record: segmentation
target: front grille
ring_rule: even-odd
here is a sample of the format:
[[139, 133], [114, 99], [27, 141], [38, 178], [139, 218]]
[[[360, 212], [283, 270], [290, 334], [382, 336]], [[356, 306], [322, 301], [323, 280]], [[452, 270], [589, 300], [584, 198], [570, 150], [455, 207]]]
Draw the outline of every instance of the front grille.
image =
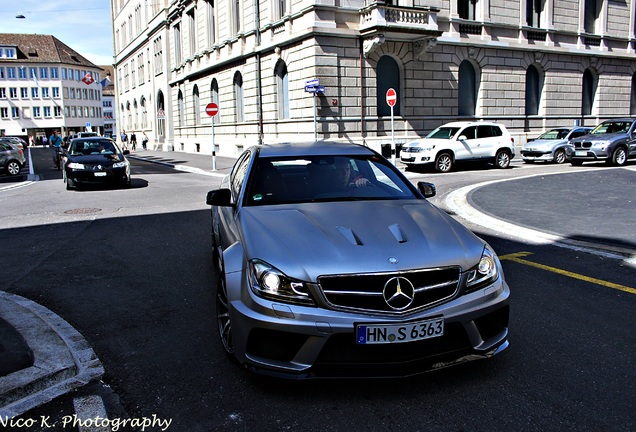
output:
[[544, 155], [546, 153], [534, 151], [525, 151], [521, 153], [523, 154], [521, 155], [528, 157], [540, 157]]
[[[459, 267], [448, 267], [407, 272], [393, 273], [321, 276], [318, 280], [323, 293], [330, 306], [336, 309], [343, 309], [360, 311], [402, 314], [433, 306], [454, 297], [458, 291], [461, 274]], [[396, 309], [388, 305], [383, 294], [385, 287], [390, 281], [397, 277], [407, 279], [415, 290], [412, 303], [406, 307]]]
[[575, 148], [578, 149], [588, 149], [592, 147], [592, 142], [586, 141], [582, 142], [575, 142]]

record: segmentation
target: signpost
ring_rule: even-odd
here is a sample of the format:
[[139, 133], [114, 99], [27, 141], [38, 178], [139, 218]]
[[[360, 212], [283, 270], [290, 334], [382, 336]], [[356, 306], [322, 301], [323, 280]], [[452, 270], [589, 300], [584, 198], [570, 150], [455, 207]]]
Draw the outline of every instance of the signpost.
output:
[[206, 114], [210, 116], [212, 121], [212, 133], [211, 137], [212, 145], [213, 167], [214, 172], [217, 170], [216, 163], [215, 145], [214, 138], [214, 118], [218, 113], [219, 109], [217, 104], [212, 102], [206, 105]]
[[396, 153], [394, 133], [394, 107], [397, 101], [397, 93], [393, 88], [389, 88], [386, 93], [386, 103], [390, 106], [391, 110], [391, 161], [395, 166], [395, 159]]
[[317, 139], [317, 116], [316, 99], [317, 93], [325, 93], [325, 86], [320, 86], [319, 79], [312, 79], [305, 82], [305, 92], [311, 93], [313, 94], [314, 108], [314, 141], [318, 140]]

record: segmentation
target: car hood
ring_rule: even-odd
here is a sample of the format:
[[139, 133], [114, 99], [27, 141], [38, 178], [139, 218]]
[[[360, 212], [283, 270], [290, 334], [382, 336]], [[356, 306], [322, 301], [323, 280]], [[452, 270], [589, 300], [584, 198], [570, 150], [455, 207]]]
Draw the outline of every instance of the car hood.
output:
[[123, 156], [115, 154], [105, 154], [103, 155], [83, 155], [79, 156], [77, 155], [68, 157], [70, 162], [84, 164], [96, 164], [108, 165], [125, 160]]
[[398, 200], [394, 201], [366, 201], [249, 207], [243, 207], [238, 216], [246, 257], [262, 259], [293, 278], [315, 282], [320, 275], [397, 271], [402, 270], [457, 265], [465, 270], [477, 264], [481, 256], [485, 243], [459, 223], [426, 201], [416, 200]]
[[428, 147], [440, 145], [444, 146], [449, 144], [448, 143], [452, 141], [452, 139], [432, 138], [423, 138], [416, 141], [414, 141], [404, 144], [403, 148], [404, 147]]
[[624, 138], [627, 134], [624, 132], [619, 132], [617, 133], [595, 134], [588, 134], [577, 138], [572, 140], [571, 142], [594, 141], [605, 141], [610, 142], [614, 140]]
[[562, 145], [567, 143], [569, 141], [561, 139], [553, 140], [540, 139], [542, 140], [537, 139], [524, 144], [523, 149], [532, 148], [551, 148], [558, 145]]

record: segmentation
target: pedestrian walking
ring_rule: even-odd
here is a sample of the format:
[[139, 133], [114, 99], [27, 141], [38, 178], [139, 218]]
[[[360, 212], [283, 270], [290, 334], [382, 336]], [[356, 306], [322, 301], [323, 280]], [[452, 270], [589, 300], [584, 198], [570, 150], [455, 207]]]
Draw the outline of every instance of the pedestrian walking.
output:
[[137, 139], [136, 134], [133, 132], [130, 137], [130, 139], [131, 147], [132, 151], [136, 151], [136, 147]]
[[122, 130], [120, 137], [122, 144], [122, 146], [124, 150], [127, 149], [128, 141], [128, 137], [124, 130]]
[[142, 147], [145, 151], [147, 148], [147, 144], [149, 140], [149, 139], [146, 133], [144, 132], [143, 131], [142, 138]]

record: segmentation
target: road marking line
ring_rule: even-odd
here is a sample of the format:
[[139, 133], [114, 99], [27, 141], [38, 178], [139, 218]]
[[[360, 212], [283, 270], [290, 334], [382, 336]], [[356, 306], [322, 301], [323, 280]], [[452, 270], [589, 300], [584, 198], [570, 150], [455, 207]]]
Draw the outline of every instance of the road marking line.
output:
[[559, 274], [576, 279], [606, 287], [623, 291], [632, 294], [636, 294], [636, 289], [622, 285], [594, 278], [586, 276], [576, 273], [545, 265], [526, 260], [522, 258], [533, 254], [529, 252], [519, 252], [498, 257], [501, 260], [507, 260], [534, 267], [544, 270]]

